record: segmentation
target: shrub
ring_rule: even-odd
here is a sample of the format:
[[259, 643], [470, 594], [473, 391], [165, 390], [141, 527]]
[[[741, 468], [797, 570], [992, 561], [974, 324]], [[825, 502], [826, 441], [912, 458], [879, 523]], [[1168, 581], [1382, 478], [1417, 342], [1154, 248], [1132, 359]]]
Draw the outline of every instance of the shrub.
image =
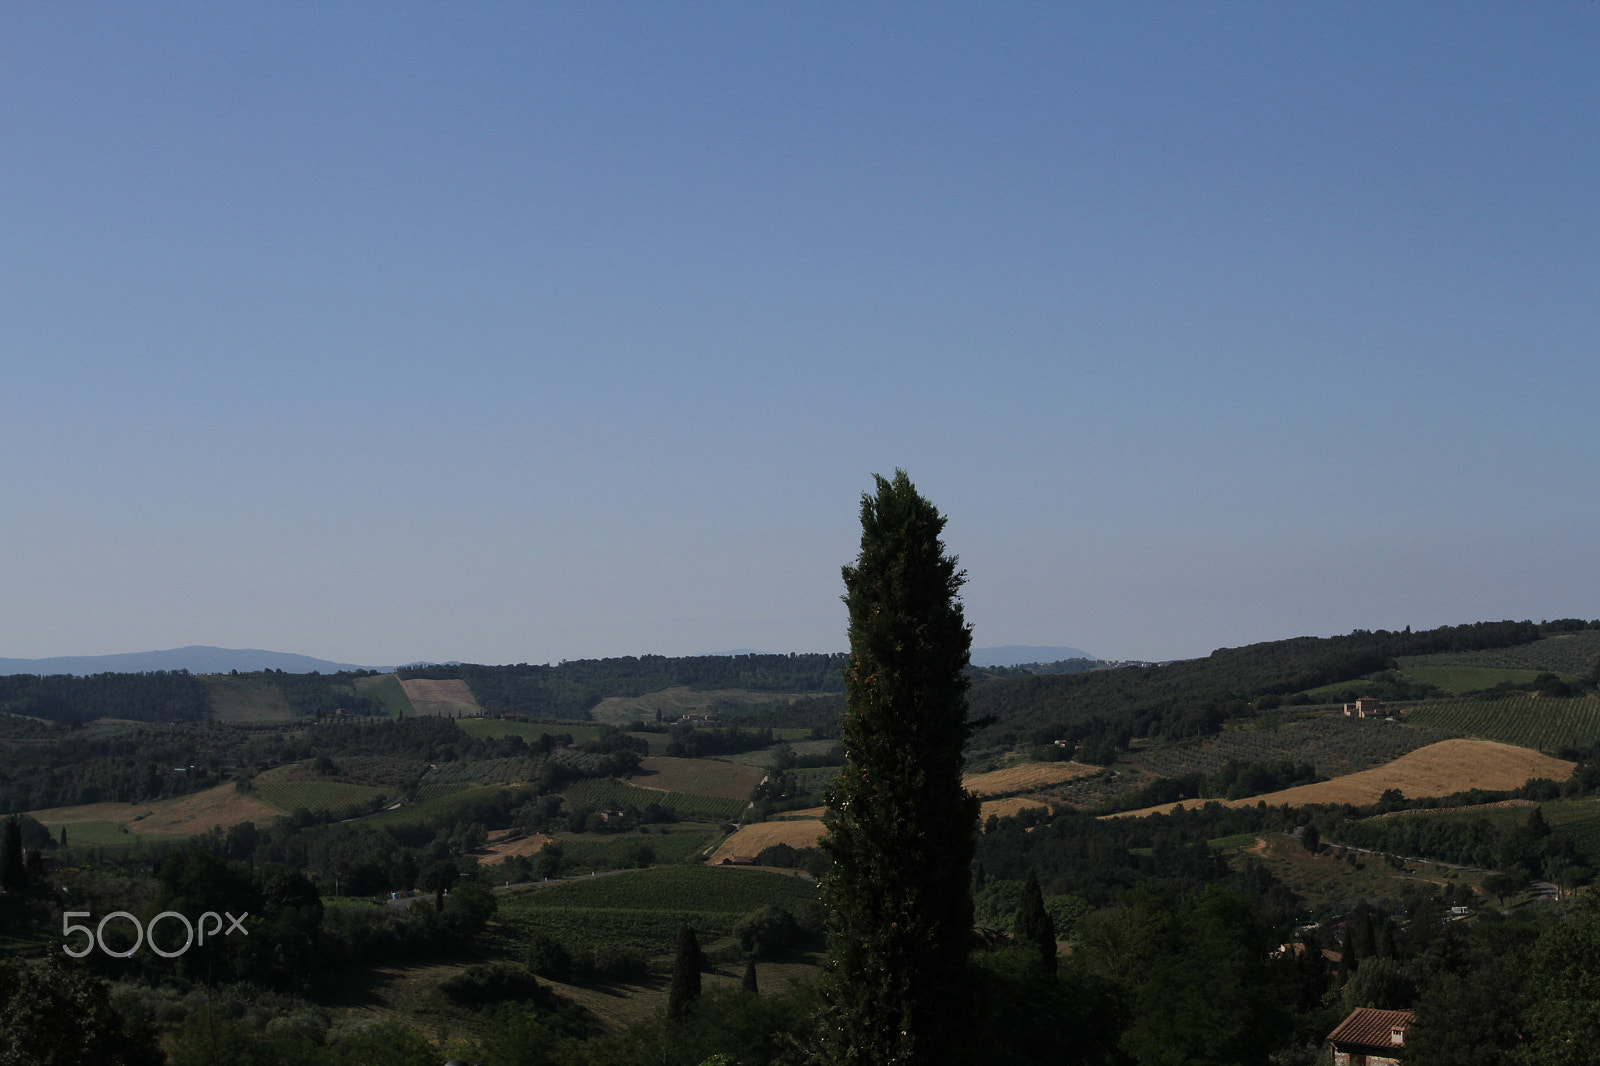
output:
[[540, 933], [532, 936], [527, 957], [527, 968], [532, 972], [547, 979], [570, 984], [574, 975], [574, 959], [572, 954], [562, 942], [551, 936]]
[[511, 1000], [524, 1000], [533, 997], [540, 987], [536, 977], [524, 967], [509, 963], [474, 964], [462, 972], [442, 982], [439, 989], [451, 1000], [464, 1006], [475, 1006]]

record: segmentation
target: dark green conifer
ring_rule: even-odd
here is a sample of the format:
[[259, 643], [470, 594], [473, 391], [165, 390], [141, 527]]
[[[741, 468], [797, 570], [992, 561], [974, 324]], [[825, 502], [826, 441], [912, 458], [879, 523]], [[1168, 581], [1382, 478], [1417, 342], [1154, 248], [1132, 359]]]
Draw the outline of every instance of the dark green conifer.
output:
[[676, 1020], [684, 1017], [691, 1003], [701, 994], [701, 968], [703, 964], [703, 956], [693, 928], [687, 924], [682, 924], [679, 930], [672, 971], [668, 1005], [668, 1016]]
[[1364, 902], [1357, 905], [1356, 910], [1359, 916], [1356, 932], [1355, 950], [1358, 957], [1363, 960], [1377, 955], [1377, 938], [1371, 911]]
[[939, 538], [946, 520], [913, 486], [902, 470], [891, 481], [876, 476], [876, 494], [861, 498], [861, 554], [843, 572], [849, 616], [850, 659], [845, 669], [846, 709], [841, 728], [847, 761], [830, 792], [823, 849], [832, 862], [822, 886], [831, 939], [822, 985], [826, 1012], [821, 1036], [823, 1057], [834, 1063], [909, 1066], [965, 1060], [962, 1022], [967, 1016], [967, 962], [973, 921], [970, 876], [977, 805], [961, 781], [964, 744], [975, 725], [968, 722], [965, 692], [971, 637], [957, 594], [965, 578]]
[[1398, 957], [1398, 947], [1397, 947], [1394, 920], [1386, 918], [1382, 925], [1379, 937], [1378, 952], [1379, 958], [1394, 959]]
[[751, 957], [747, 963], [741, 986], [741, 991], [750, 994], [759, 994], [755, 959]]
[[0, 836], [0, 887], [9, 892], [22, 892], [26, 890], [28, 882], [19, 820], [15, 815], [5, 821], [3, 832]]
[[1015, 918], [1014, 932], [1018, 941], [1035, 947], [1046, 970], [1053, 975], [1057, 972], [1057, 946], [1053, 922], [1044, 905], [1042, 893], [1035, 871], [1030, 867], [1024, 885], [1021, 898]]

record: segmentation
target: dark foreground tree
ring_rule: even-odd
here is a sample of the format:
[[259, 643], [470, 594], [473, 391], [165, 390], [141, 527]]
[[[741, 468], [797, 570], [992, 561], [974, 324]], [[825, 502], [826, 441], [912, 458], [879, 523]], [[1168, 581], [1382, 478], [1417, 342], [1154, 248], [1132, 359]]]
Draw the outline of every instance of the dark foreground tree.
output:
[[51, 952], [40, 965], [31, 966], [18, 958], [0, 962], [0, 1062], [36, 1064], [40, 1066], [154, 1066], [165, 1061], [153, 1031], [143, 1026], [128, 1023], [111, 1005], [107, 986], [83, 968], [70, 962], [59, 952]]
[[679, 1020], [684, 1017], [690, 1005], [701, 994], [701, 968], [703, 964], [703, 956], [693, 928], [684, 923], [679, 930], [669, 992], [668, 1017]]
[[969, 879], [978, 804], [962, 786], [963, 747], [974, 726], [967, 721], [965, 670], [972, 640], [957, 594], [965, 576], [939, 539], [946, 520], [915, 489], [902, 470], [890, 481], [878, 476], [876, 496], [862, 496], [862, 543], [856, 565], [843, 568], [850, 624], [843, 740], [847, 761], [830, 792], [823, 849], [832, 862], [821, 886], [829, 927], [829, 954], [821, 986], [827, 1008], [820, 1036], [824, 1058], [837, 1063], [908, 1066], [958, 1061], [962, 1054], [962, 1019], [969, 1016], [967, 970], [973, 915]]

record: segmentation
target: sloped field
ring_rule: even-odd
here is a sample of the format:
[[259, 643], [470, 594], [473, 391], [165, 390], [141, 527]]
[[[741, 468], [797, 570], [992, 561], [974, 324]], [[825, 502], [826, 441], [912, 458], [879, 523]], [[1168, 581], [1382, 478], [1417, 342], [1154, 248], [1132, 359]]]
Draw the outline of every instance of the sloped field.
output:
[[1587, 674], [1600, 664], [1600, 630], [1592, 629], [1547, 637], [1529, 644], [1500, 649], [1490, 649], [1468, 652], [1450, 652], [1405, 657], [1399, 660], [1402, 672], [1411, 673], [1409, 667], [1416, 665], [1459, 665], [1508, 668], [1581, 675]]
[[739, 818], [749, 802], [744, 799], [665, 791], [641, 788], [613, 779], [590, 778], [576, 782], [563, 792], [569, 808], [586, 807], [599, 810], [611, 809], [624, 810], [633, 807], [642, 808], [652, 803], [673, 808], [682, 819], [726, 822]]
[[466, 682], [458, 679], [445, 680], [423, 679], [404, 679], [399, 682], [409, 703], [416, 714], [454, 717], [461, 716], [475, 717], [483, 714], [482, 708], [477, 704]]
[[639, 788], [742, 800], [747, 800], [766, 774], [756, 767], [709, 759], [696, 759], [661, 757], [647, 757], [640, 761], [640, 773], [630, 778], [629, 783]]
[[269, 681], [259, 676], [238, 676], [223, 674], [212, 674], [199, 676], [200, 683], [206, 688], [216, 720], [226, 722], [246, 722], [289, 721], [294, 719], [294, 713], [281, 691]]
[[124, 827], [134, 834], [185, 835], [204, 832], [214, 826], [229, 827], [249, 820], [263, 826], [282, 815], [282, 811], [252, 796], [237, 792], [231, 783], [183, 797], [140, 804], [104, 803], [31, 811], [33, 817], [52, 829], [77, 823], [101, 822]]
[[765, 848], [778, 843], [787, 844], [798, 849], [814, 847], [823, 835], [824, 827], [820, 819], [796, 819], [785, 821], [773, 821], [744, 826], [730, 836], [718, 847], [709, 860], [712, 864], [720, 863], [723, 859], [744, 856], [753, 857]]
[[1028, 763], [986, 773], [966, 776], [963, 782], [968, 791], [977, 797], [1005, 795], [1051, 787], [1062, 782], [1098, 773], [1099, 767], [1070, 762]]
[[1180, 806], [1200, 807], [1207, 802], [1221, 802], [1228, 807], [1253, 806], [1264, 801], [1268, 806], [1326, 804], [1374, 804], [1387, 789], [1398, 789], [1407, 797], [1443, 796], [1472, 789], [1507, 790], [1519, 787], [1532, 777], [1561, 781], [1570, 776], [1575, 764], [1525, 748], [1487, 741], [1451, 739], [1413, 751], [1383, 766], [1327, 781], [1233, 801], [1193, 800], [1127, 812], [1113, 817], [1168, 812]]
[[1585, 747], [1600, 740], [1600, 698], [1553, 698], [1528, 695], [1493, 699], [1465, 699], [1429, 701], [1407, 709], [1407, 721], [1547, 752], [1555, 752], [1564, 747]]
[[264, 775], [254, 780], [255, 792], [261, 799], [285, 812], [292, 812], [299, 809], [312, 810], [324, 809], [337, 811], [382, 795], [394, 798], [397, 790], [344, 782], [307, 780], [263, 780]]

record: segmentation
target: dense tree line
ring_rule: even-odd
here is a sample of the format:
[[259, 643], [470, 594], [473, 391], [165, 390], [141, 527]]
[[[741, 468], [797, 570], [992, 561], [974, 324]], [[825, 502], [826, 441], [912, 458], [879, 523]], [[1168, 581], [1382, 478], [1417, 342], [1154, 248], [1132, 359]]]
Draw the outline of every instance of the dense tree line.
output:
[[204, 685], [185, 670], [136, 673], [104, 673], [86, 676], [13, 674], [0, 676], [0, 713], [26, 716], [64, 725], [82, 724], [105, 717], [147, 722], [202, 719], [212, 711]]
[[679, 723], [672, 726], [668, 732], [670, 738], [665, 754], [669, 756], [693, 758], [735, 754], [768, 748], [775, 743], [772, 726], [745, 728], [735, 725], [724, 727], [698, 727], [690, 723]]
[[518, 713], [547, 718], [582, 718], [603, 699], [614, 696], [635, 697], [673, 687], [746, 689], [763, 692], [841, 692], [844, 656], [824, 654], [752, 655], [669, 657], [653, 655], [566, 661], [556, 665], [530, 665], [490, 666], [474, 664], [418, 666], [397, 670], [399, 677], [465, 681], [478, 703], [491, 715]]

